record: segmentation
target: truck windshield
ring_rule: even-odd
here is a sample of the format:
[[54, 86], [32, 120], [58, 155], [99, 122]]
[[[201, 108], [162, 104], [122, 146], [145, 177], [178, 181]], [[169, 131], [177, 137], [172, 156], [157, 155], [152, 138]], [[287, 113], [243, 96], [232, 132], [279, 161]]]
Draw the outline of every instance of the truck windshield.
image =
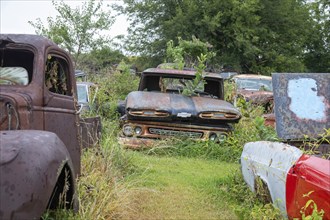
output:
[[0, 85], [27, 85], [29, 81], [28, 77], [28, 73], [26, 69], [22, 67], [0, 67]]

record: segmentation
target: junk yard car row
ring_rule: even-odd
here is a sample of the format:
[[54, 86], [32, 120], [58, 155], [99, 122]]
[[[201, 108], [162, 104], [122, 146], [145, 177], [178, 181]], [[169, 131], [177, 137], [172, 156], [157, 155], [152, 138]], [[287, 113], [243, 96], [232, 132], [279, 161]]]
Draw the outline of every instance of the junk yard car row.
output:
[[[1, 34], [0, 39], [0, 128], [0, 219], [39, 219], [47, 209], [64, 208], [78, 209], [76, 180], [80, 173], [81, 148], [95, 145], [100, 136], [101, 125], [99, 117], [84, 118], [82, 113], [93, 107], [89, 101], [94, 99], [90, 90], [97, 90], [97, 85], [87, 82], [76, 82], [77, 73], [74, 69], [69, 55], [52, 42], [40, 36]], [[192, 82], [195, 78], [196, 71], [154, 68], [142, 72], [138, 89], [128, 94], [127, 98], [118, 106], [121, 114], [121, 130], [119, 141], [127, 147], [136, 148], [149, 146], [158, 139], [172, 136], [219, 142], [224, 141], [241, 117], [239, 110], [232, 104], [224, 100], [224, 78], [215, 73], [203, 73], [203, 82], [191, 89]], [[254, 187], [254, 177], [260, 177], [267, 185], [273, 201], [280, 199], [284, 202], [278, 207], [290, 217], [294, 217], [304, 201], [294, 202], [296, 198], [306, 191], [300, 191], [305, 186], [311, 191], [316, 192], [310, 194], [319, 207], [325, 210], [324, 216], [329, 218], [329, 203], [321, 203], [329, 200], [329, 185], [325, 185], [330, 174], [327, 170], [328, 160], [319, 162], [318, 157], [305, 155], [298, 148], [280, 143], [246, 143], [241, 160], [242, 170], [246, 181], [253, 191]], [[328, 80], [319, 88], [307, 80], [312, 90], [318, 97], [319, 110], [325, 112], [323, 117], [310, 113], [317, 122], [323, 123], [323, 127], [329, 128], [329, 74], [320, 78]], [[281, 105], [289, 105], [289, 101], [280, 100], [275, 106], [280, 110], [276, 111], [276, 128], [284, 124], [297, 132], [298, 127], [287, 118], [282, 120], [277, 116], [289, 112], [281, 109]], [[272, 100], [271, 85], [266, 82], [262, 89], [268, 96], [266, 101]], [[286, 176], [285, 185], [278, 180], [269, 178], [272, 172]], [[272, 165], [283, 162], [286, 166], [276, 173]], [[314, 124], [306, 119], [309, 130], [302, 131], [310, 135]], [[271, 160], [267, 162], [268, 156], [259, 161], [260, 152], [267, 152]], [[59, 208], [60, 196], [64, 193], [66, 199]], [[248, 97], [246, 91], [240, 91], [246, 99], [251, 99], [253, 94]], [[190, 89], [190, 95], [183, 95], [184, 89]], [[292, 152], [284, 157], [278, 151]], [[287, 116], [296, 119], [302, 116], [297, 114]], [[260, 169], [262, 165], [267, 172], [264, 176]], [[274, 88], [283, 86], [276, 81]], [[312, 183], [320, 182], [318, 188]], [[275, 151], [270, 146], [278, 146]], [[318, 195], [323, 195], [322, 199], [318, 199]], [[249, 89], [246, 84], [242, 89]], [[278, 97], [285, 97], [283, 92]], [[314, 182], [308, 179], [313, 176]], [[290, 136], [289, 140], [296, 140]]]

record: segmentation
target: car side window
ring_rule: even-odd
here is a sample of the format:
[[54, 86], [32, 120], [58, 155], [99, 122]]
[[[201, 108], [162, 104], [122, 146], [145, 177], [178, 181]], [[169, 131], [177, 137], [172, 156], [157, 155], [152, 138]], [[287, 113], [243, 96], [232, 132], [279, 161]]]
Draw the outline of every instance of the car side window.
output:
[[48, 56], [45, 69], [45, 80], [46, 86], [50, 92], [51, 92], [63, 95], [71, 95], [70, 87], [68, 82], [69, 76], [69, 71], [67, 63], [64, 59], [52, 55], [48, 55]]

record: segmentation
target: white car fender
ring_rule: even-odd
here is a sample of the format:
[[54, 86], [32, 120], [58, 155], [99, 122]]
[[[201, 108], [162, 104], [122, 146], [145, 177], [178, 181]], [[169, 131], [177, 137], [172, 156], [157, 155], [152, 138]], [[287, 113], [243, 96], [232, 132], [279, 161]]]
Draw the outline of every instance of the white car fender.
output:
[[267, 185], [274, 205], [280, 209], [282, 213], [286, 213], [286, 178], [289, 170], [301, 156], [304, 152], [293, 146], [279, 142], [261, 141], [256, 142], [250, 142], [245, 144], [241, 157], [241, 166], [243, 177], [246, 182], [253, 192], [255, 192], [255, 183], [256, 177], [260, 177]]

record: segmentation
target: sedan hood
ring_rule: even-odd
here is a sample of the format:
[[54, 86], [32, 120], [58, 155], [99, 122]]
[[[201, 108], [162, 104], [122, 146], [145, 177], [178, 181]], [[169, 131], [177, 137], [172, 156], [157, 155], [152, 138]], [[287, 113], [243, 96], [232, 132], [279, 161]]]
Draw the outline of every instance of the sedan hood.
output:
[[269, 91], [254, 91], [242, 89], [240, 90], [238, 90], [237, 93], [243, 96], [246, 100], [256, 104], [265, 104], [269, 102], [269, 101], [273, 99], [273, 92]]

